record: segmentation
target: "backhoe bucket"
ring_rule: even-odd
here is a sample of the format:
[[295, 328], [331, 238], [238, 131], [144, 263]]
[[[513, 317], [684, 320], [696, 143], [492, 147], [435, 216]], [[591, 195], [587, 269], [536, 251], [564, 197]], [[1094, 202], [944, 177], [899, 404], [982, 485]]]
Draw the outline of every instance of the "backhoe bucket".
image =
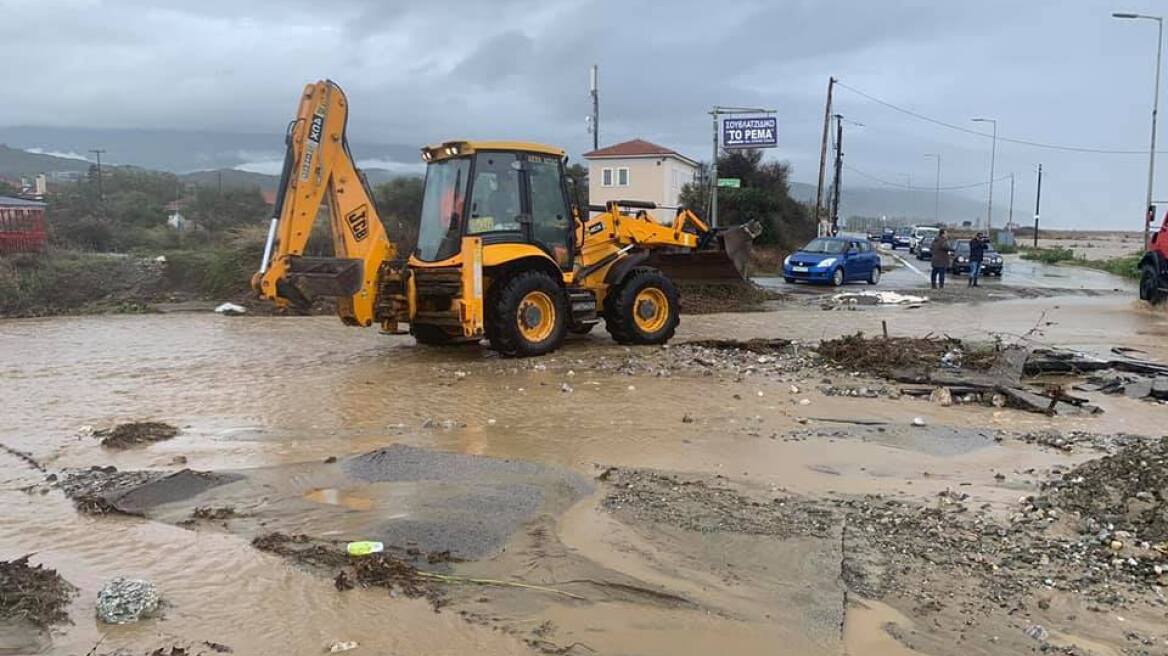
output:
[[657, 268], [674, 280], [713, 282], [732, 282], [748, 280], [753, 241], [761, 232], [761, 227], [756, 220], [746, 224], [720, 229], [706, 247], [693, 250], [673, 250], [659, 249], [650, 255], [647, 264]]

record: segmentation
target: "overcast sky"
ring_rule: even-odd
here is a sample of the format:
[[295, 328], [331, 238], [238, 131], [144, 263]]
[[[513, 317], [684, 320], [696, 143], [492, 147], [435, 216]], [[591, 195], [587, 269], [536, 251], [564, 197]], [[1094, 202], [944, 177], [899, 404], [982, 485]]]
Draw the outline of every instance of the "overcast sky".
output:
[[[324, 76], [338, 81], [350, 96], [350, 139], [415, 145], [450, 138], [516, 138], [562, 144], [576, 157], [591, 146], [583, 118], [589, 113], [588, 67], [600, 64], [602, 144], [641, 136], [702, 160], [710, 157], [710, 105], [758, 105], [779, 110], [781, 146], [770, 155], [792, 163], [794, 180], [815, 182], [826, 80], [832, 74], [853, 88], [931, 117], [979, 130], [971, 116], [997, 117], [1000, 136], [1071, 146], [1132, 150], [1147, 149], [1155, 53], [1155, 22], [1110, 19], [1113, 10], [1168, 14], [1168, 3], [1145, 0], [813, 1], [658, 2], [567, 0], [414, 1], [382, 0], [199, 0], [0, 0], [0, 81], [4, 88], [0, 125], [173, 128], [255, 132], [282, 132], [304, 83]], [[942, 187], [972, 184], [988, 179], [991, 140], [917, 120], [839, 88], [835, 109], [864, 127], [845, 126], [845, 183], [881, 186], [867, 176], [932, 189], [936, 164], [923, 153], [942, 153]], [[1032, 220], [1035, 163], [1045, 164], [1043, 218], [1063, 226], [1139, 228], [1148, 157], [1063, 152], [998, 141], [997, 174], [1016, 173], [1015, 219]], [[995, 223], [1008, 214], [1010, 184], [995, 184]], [[1158, 174], [1158, 197], [1168, 201], [1167, 156]], [[961, 192], [984, 198], [985, 187]]]

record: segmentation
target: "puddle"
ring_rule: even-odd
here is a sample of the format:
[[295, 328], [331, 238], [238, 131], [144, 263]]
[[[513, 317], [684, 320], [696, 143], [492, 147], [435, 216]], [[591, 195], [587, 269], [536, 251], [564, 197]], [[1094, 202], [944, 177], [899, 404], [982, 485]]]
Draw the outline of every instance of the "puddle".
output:
[[912, 622], [898, 611], [883, 603], [853, 598], [849, 604], [843, 633], [844, 645], [844, 653], [849, 656], [922, 656], [922, 652], [911, 649], [900, 642], [889, 632], [890, 628], [903, 632], [911, 630]]
[[364, 511], [373, 509], [375, 505], [373, 500], [335, 488], [317, 488], [304, 495], [305, 500], [328, 505], [344, 507], [351, 510]]

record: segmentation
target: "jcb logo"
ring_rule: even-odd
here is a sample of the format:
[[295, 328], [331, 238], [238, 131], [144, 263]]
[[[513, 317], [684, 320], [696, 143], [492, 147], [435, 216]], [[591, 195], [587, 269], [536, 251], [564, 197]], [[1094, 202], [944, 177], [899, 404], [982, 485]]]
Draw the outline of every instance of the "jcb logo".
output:
[[346, 222], [350, 228], [355, 240], [360, 241], [364, 240], [368, 234], [368, 228], [367, 207], [363, 205], [346, 215]]
[[321, 140], [321, 136], [323, 129], [323, 123], [324, 117], [320, 114], [315, 114], [310, 125], [308, 139], [319, 144]]

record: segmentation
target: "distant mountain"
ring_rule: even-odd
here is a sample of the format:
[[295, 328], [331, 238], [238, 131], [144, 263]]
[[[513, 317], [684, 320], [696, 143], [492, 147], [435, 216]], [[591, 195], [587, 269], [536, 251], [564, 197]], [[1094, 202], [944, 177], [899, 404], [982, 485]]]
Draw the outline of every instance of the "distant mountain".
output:
[[[277, 172], [284, 153], [284, 135], [280, 133], [262, 134], [203, 131], [74, 128], [24, 126], [20, 127], [0, 127], [0, 142], [19, 149], [87, 155], [91, 149], [104, 149], [103, 160], [115, 164], [131, 164], [145, 168], [181, 173], [204, 170], [241, 167], [268, 172]], [[421, 169], [418, 146], [355, 142], [351, 146], [355, 158], [364, 162], [376, 161], [382, 167], [392, 170], [400, 165], [402, 170]]]
[[60, 172], [86, 172], [90, 165], [89, 161], [30, 152], [0, 144], [0, 177], [17, 179], [23, 176], [32, 176], [43, 173]]
[[[935, 211], [935, 192], [926, 190], [892, 189], [848, 186], [843, 184], [840, 202], [840, 213], [841, 219], [851, 216], [902, 218], [933, 221]], [[962, 195], [947, 193], [940, 193], [940, 220], [947, 223], [958, 223], [983, 217], [986, 209], [985, 203]], [[790, 193], [793, 199], [814, 204], [816, 193], [816, 185], [797, 182], [790, 182]], [[1005, 208], [1001, 208], [1003, 218]], [[1015, 221], [1019, 218], [1016, 212]], [[999, 210], [996, 203], [995, 210]]]
[[[184, 183], [207, 187], [221, 185], [225, 188], [252, 187], [258, 187], [265, 190], [273, 190], [277, 188], [279, 183], [279, 176], [235, 169], [216, 169], [196, 171], [179, 175], [179, 179]], [[399, 176], [408, 174], [377, 168], [361, 169], [365, 174], [370, 185], [377, 185]]]

